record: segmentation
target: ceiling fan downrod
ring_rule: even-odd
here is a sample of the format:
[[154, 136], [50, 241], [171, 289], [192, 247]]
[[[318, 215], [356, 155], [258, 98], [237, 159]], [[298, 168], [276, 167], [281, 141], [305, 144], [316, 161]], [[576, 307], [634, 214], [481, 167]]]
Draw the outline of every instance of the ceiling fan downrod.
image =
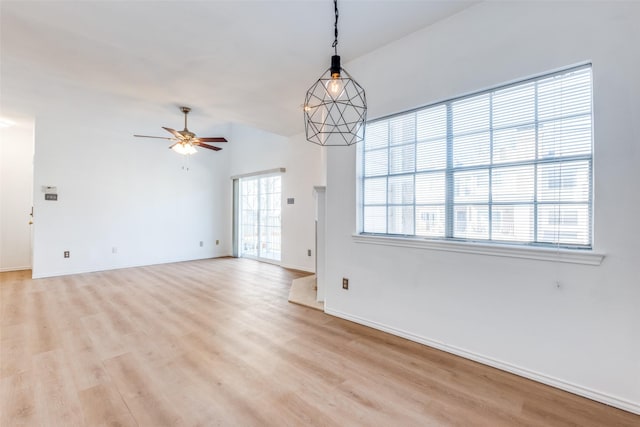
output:
[[187, 126], [187, 116], [188, 114], [191, 110], [191, 108], [183, 106], [181, 106], [180, 109], [184, 114], [185, 115], [184, 122], [185, 120], [184, 129], [186, 131], [188, 131]]

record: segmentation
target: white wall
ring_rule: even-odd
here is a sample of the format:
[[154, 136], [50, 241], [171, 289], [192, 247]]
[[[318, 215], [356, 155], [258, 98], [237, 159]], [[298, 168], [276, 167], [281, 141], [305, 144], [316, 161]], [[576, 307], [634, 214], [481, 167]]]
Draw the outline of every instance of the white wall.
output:
[[22, 270], [31, 268], [31, 227], [28, 223], [32, 203], [34, 130], [33, 120], [16, 118], [14, 126], [6, 128], [0, 128], [0, 271]]
[[[214, 152], [203, 150], [188, 158], [167, 149], [169, 140], [133, 138], [134, 132], [162, 136], [161, 124], [154, 113], [147, 117], [123, 109], [84, 105], [76, 111], [69, 111], [70, 106], [57, 112], [51, 111], [36, 119], [35, 142], [34, 210], [35, 214], [33, 276], [40, 277], [229, 255], [231, 251], [230, 212], [231, 191], [227, 185], [229, 150]], [[40, 187], [45, 185], [58, 186], [58, 201], [45, 201]], [[62, 258], [65, 250], [71, 251], [71, 258]], [[180, 124], [180, 116], [176, 110], [175, 121]]]
[[[282, 176], [282, 266], [311, 272], [315, 271], [315, 211], [313, 187], [324, 184], [322, 164], [324, 153], [322, 148], [306, 141], [302, 134], [289, 138], [235, 123], [232, 128], [231, 161], [229, 177], [284, 167], [286, 171]], [[288, 198], [294, 198], [294, 204], [290, 205], [286, 202]], [[312, 249], [312, 255], [308, 257], [307, 250]]]
[[[637, 44], [640, 39], [640, 4], [628, 2], [484, 2], [442, 22], [379, 49], [348, 64], [349, 70], [366, 89], [372, 118], [435, 102], [585, 61], [593, 62], [594, 90], [595, 251], [607, 254], [601, 266], [591, 266], [354, 243], [351, 236], [356, 232], [356, 189], [355, 151], [333, 150], [328, 151], [327, 201], [327, 284], [325, 306], [328, 312], [439, 347], [636, 412], [640, 412], [640, 247], [637, 240], [640, 235], [640, 125], [640, 57]], [[350, 290], [344, 291], [341, 287], [341, 277], [350, 278]]]
[[[217, 152], [202, 150], [190, 157], [183, 157], [168, 149], [169, 140], [133, 138], [134, 133], [163, 136], [159, 125], [171, 125], [173, 117], [180, 124], [178, 113], [163, 119], [159, 110], [144, 112], [143, 106], [107, 99], [103, 102], [86, 103], [76, 110], [72, 104], [56, 111], [49, 109], [37, 119], [35, 130], [34, 225], [34, 277], [39, 277], [232, 255], [232, 185], [230, 176], [280, 167], [288, 169], [283, 178], [282, 266], [314, 272], [315, 254], [307, 256], [307, 249], [315, 250], [315, 233], [313, 187], [324, 183], [322, 173], [323, 152], [320, 148], [305, 141], [303, 136], [288, 138], [241, 125], [225, 125], [201, 131], [203, 118], [190, 117], [189, 127], [201, 133], [226, 136], [230, 142]], [[59, 201], [45, 201], [41, 186], [57, 186]], [[288, 197], [296, 198], [294, 206], [285, 204]], [[69, 250], [72, 257], [64, 259], [63, 252]]]

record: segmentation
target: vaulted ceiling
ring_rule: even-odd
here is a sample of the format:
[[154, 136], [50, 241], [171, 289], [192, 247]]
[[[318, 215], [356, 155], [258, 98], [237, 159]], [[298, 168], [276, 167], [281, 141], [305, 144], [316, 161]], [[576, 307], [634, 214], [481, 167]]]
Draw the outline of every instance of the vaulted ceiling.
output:
[[[0, 2], [0, 82], [2, 114], [12, 113], [34, 116], [45, 114], [53, 109], [115, 104], [126, 110], [140, 110], [181, 121], [176, 105], [188, 105], [211, 123], [241, 122], [279, 134], [290, 135], [303, 131], [301, 107], [305, 91], [328, 66], [332, 52], [334, 11], [331, 0], [310, 1], [6, 1]], [[344, 0], [339, 2], [339, 53], [348, 67], [348, 61], [458, 12], [475, 2], [465, 1]], [[380, 79], [390, 78], [390, 70], [380, 70]]]

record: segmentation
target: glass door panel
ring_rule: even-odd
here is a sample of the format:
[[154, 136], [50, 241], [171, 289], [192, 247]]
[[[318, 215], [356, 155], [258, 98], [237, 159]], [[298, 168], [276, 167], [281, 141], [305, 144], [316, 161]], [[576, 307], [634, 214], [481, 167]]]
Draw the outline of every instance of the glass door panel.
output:
[[280, 261], [281, 257], [281, 176], [261, 176], [240, 179], [240, 219], [239, 248], [240, 256], [253, 257], [273, 261]]

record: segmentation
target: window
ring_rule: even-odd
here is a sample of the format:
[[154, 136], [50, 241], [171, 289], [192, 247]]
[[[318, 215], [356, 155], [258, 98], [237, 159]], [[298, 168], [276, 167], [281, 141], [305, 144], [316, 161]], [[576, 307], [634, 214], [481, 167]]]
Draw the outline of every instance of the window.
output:
[[574, 248], [592, 248], [592, 107], [591, 66], [587, 65], [452, 100], [367, 123], [365, 142], [360, 146], [362, 206], [362, 233], [424, 237], [428, 238], [560, 246]]

